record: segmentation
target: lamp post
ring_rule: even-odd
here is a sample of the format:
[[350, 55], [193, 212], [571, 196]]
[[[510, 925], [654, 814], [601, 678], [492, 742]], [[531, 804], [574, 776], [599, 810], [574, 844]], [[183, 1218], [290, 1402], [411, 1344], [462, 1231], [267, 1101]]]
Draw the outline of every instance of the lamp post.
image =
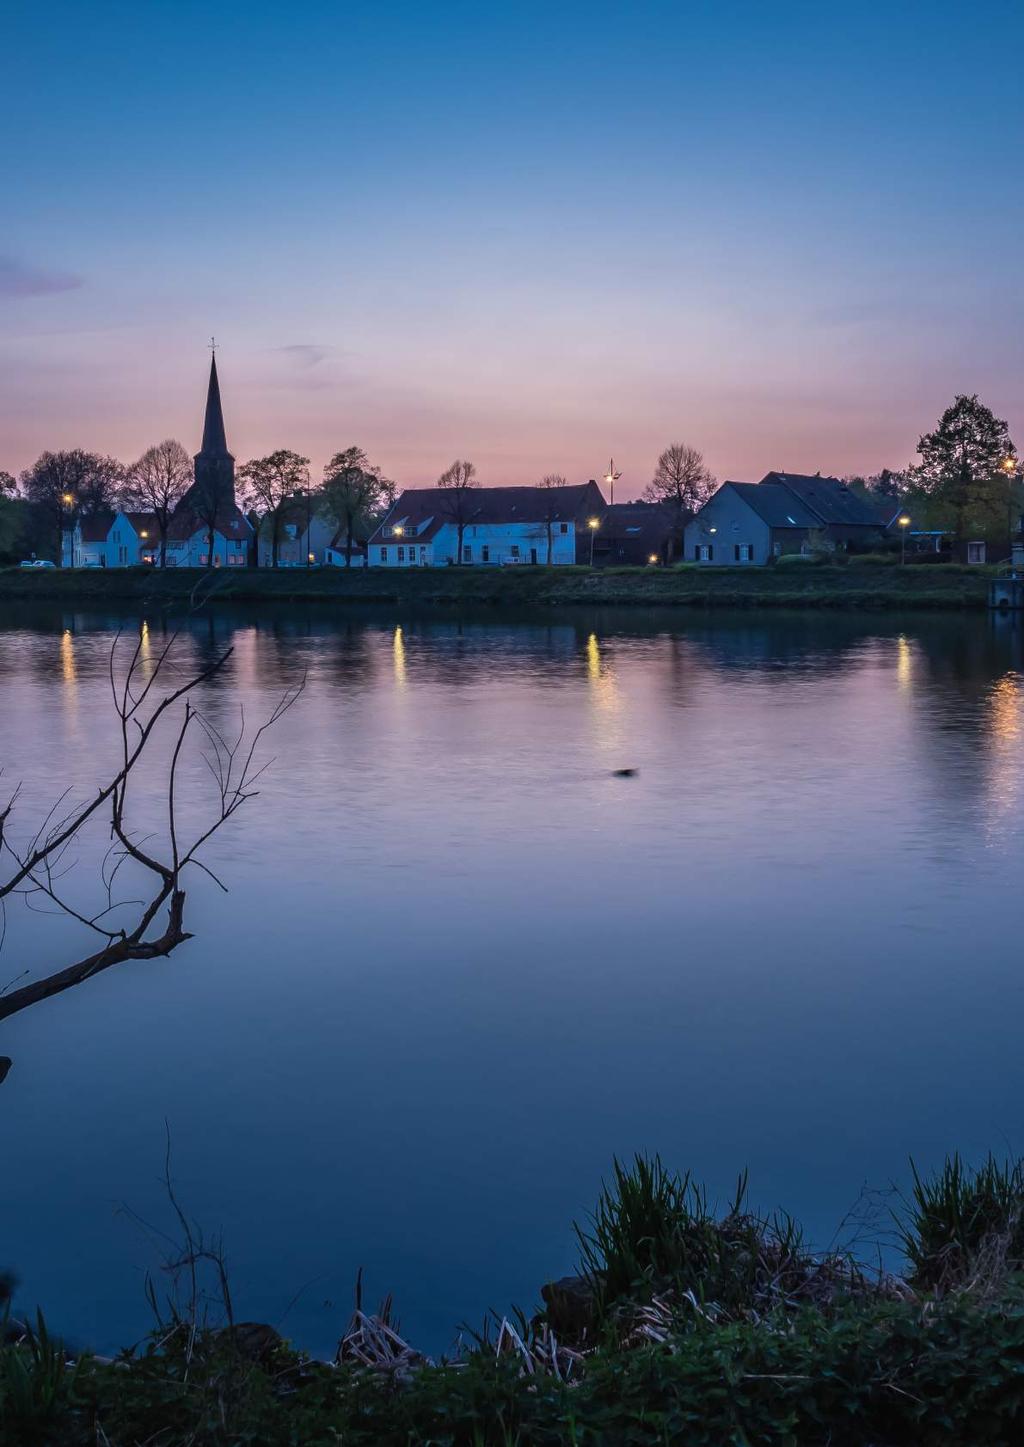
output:
[[898, 520], [898, 525], [900, 529], [901, 545], [901, 566], [905, 566], [905, 546], [907, 531], [911, 520], [908, 515], [902, 514]]
[[613, 457], [610, 461], [608, 470], [604, 476], [603, 480], [609, 485], [610, 493], [610, 504], [614, 507], [614, 488], [615, 482], [621, 478], [621, 471], [616, 471]]
[[594, 544], [597, 530], [600, 525], [600, 519], [595, 517], [588, 518], [588, 526], [590, 530], [590, 566], [593, 567], [594, 561]]
[[1007, 526], [1008, 548], [1008, 561], [1012, 563], [1013, 553], [1013, 494], [1012, 489], [1018, 463], [1016, 458], [1011, 454], [1004, 458], [1000, 465], [1007, 479]]

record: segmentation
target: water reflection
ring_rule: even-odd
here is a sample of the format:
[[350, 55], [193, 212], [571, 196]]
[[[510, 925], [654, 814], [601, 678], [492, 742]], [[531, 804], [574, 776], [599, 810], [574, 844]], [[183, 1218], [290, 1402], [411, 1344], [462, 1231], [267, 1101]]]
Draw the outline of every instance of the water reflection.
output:
[[[144, 1326], [138, 1275], [152, 1262], [110, 1211], [118, 1199], [159, 1220], [163, 1122], [169, 1116], [188, 1209], [223, 1228], [247, 1313], [275, 1321], [304, 1280], [322, 1282], [292, 1309], [288, 1330], [305, 1346], [328, 1351], [358, 1265], [378, 1292], [394, 1288], [410, 1335], [441, 1350], [458, 1320], [478, 1320], [486, 1305], [533, 1301], [540, 1281], [573, 1265], [567, 1224], [587, 1211], [612, 1154], [653, 1147], [721, 1192], [748, 1165], [757, 1203], [794, 1208], [817, 1240], [827, 1240], [865, 1179], [880, 1185], [956, 1146], [971, 1154], [1019, 1137], [1024, 1071], [1015, 1035], [1024, 982], [1013, 958], [1022, 840], [1022, 633], [984, 618], [583, 611], [523, 617], [287, 607], [148, 617], [145, 646], [156, 651], [181, 627], [184, 669], [233, 650], [222, 680], [201, 689], [201, 703], [226, 730], [266, 715], [278, 695], [306, 675], [307, 693], [282, 726], [260, 797], [217, 861], [232, 891], [224, 900], [196, 883], [197, 938], [171, 962], [111, 976], [11, 1023], [0, 1050], [18, 1059], [0, 1094], [0, 1238], [30, 1290], [73, 1336], [109, 1348]], [[117, 749], [110, 731], [109, 647], [130, 616], [22, 606], [0, 613], [0, 761], [26, 782], [26, 800], [90, 785]], [[54, 939], [23, 934], [27, 967], [52, 964]], [[623, 764], [640, 771], [629, 783], [608, 776]]]

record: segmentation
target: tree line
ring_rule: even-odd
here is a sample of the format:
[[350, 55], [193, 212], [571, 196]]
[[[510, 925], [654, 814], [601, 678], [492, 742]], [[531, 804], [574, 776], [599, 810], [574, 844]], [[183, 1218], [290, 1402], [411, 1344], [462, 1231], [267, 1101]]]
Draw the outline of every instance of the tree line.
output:
[[[193, 461], [181, 443], [169, 438], [145, 451], [138, 460], [126, 466], [116, 459], [80, 449], [44, 452], [17, 480], [9, 473], [0, 471], [0, 562], [12, 562], [29, 550], [61, 562], [63, 533], [81, 520], [109, 511], [144, 512], [152, 516], [158, 539], [158, 562], [166, 567], [167, 541], [172, 518], [192, 488], [189, 502], [199, 524], [210, 529], [218, 525], [224, 502], [223, 494], [194, 488]], [[369, 532], [394, 501], [395, 486], [357, 445], [333, 454], [317, 484], [312, 482], [308, 459], [285, 448], [247, 462], [236, 471], [237, 501], [259, 537], [270, 540], [273, 566], [278, 566], [280, 546], [287, 523], [304, 509], [307, 522], [318, 515], [335, 524], [349, 563], [355, 543]]]
[[[974, 395], [958, 394], [932, 431], [919, 437], [917, 464], [868, 476], [847, 476], [849, 485], [876, 500], [889, 497], [913, 514], [914, 527], [952, 533], [958, 542], [969, 536], [1000, 537], [1013, 532], [1024, 503], [1024, 473], [1007, 425]], [[151, 513], [159, 536], [159, 562], [164, 566], [170, 520], [193, 484], [193, 461], [180, 443], [170, 438], [149, 449], [127, 467], [112, 457], [77, 449], [44, 453], [18, 479], [0, 470], [0, 563], [14, 561], [28, 550], [61, 560], [62, 533], [79, 519], [112, 509]], [[335, 452], [314, 485], [308, 458], [284, 448], [244, 463], [237, 471], [238, 501], [258, 537], [270, 541], [271, 565], [277, 567], [286, 527], [297, 518], [325, 517], [336, 526], [349, 564], [356, 544], [367, 537], [394, 503], [396, 487], [357, 445]], [[676, 441], [663, 450], [641, 498], [661, 508], [667, 520], [673, 554], [680, 555], [684, 526], [716, 490], [717, 483], [698, 448]], [[481, 486], [474, 463], [458, 458], [437, 478], [441, 514], [456, 528], [458, 562], [462, 562], [464, 531], [477, 510], [472, 493]], [[551, 561], [555, 523], [563, 517], [556, 491], [568, 484], [563, 475], [551, 473], [539, 480], [539, 524], [544, 527]], [[194, 492], [191, 501], [201, 524], [213, 528], [224, 499], [217, 495], [205, 500]]]
[[885, 468], [870, 477], [855, 475], [845, 479], [853, 488], [902, 508], [917, 530], [950, 533], [959, 544], [969, 537], [1001, 541], [1015, 533], [1024, 503], [1024, 473], [1006, 421], [997, 417], [975, 394], [958, 394], [941, 416], [935, 429], [919, 437], [918, 462], [899, 470]]

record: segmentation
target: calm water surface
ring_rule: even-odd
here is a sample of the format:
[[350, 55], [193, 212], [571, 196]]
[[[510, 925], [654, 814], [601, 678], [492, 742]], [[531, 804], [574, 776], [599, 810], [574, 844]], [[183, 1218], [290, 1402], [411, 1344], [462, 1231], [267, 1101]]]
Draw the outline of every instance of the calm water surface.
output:
[[[525, 621], [297, 612], [225, 613], [186, 626], [193, 661], [233, 643], [227, 674], [204, 701], [219, 719], [261, 716], [306, 671], [307, 691], [279, 728], [261, 797], [211, 851], [231, 893], [194, 881], [194, 940], [168, 961], [126, 966], [0, 1026], [0, 1050], [16, 1062], [0, 1093], [0, 1256], [64, 1331], [101, 1349], [135, 1338], [148, 1326], [142, 1283], [160, 1253], [124, 1205], [161, 1229], [172, 1227], [160, 1181], [168, 1122], [178, 1190], [191, 1215], [223, 1234], [240, 1314], [277, 1323], [309, 1349], [330, 1351], [344, 1322], [360, 1265], [373, 1298], [391, 1289], [412, 1339], [439, 1350], [489, 1306], [531, 1305], [542, 1281], [573, 1266], [570, 1221], [586, 1213], [613, 1155], [655, 1149], [724, 1195], [746, 1165], [758, 1204], [789, 1207], [823, 1245], [862, 1187], [906, 1179], [908, 1154], [927, 1166], [946, 1151], [1023, 1147], [1020, 930], [1024, 840], [1021, 636], [986, 619], [589, 614]], [[71, 781], [88, 790], [113, 754], [106, 660], [119, 619], [40, 609], [0, 613], [0, 763], [26, 783], [25, 816]], [[16, 917], [0, 962], [1, 981], [69, 959], [65, 924]], [[96, 861], [84, 845], [78, 872], [84, 885]], [[149, 619], [151, 647], [167, 626]]]

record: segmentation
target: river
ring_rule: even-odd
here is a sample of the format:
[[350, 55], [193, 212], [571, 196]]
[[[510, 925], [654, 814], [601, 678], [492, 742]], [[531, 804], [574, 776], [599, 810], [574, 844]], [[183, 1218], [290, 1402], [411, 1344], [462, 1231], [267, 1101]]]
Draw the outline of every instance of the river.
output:
[[[143, 1287], [175, 1225], [162, 1181], [168, 1132], [175, 1189], [190, 1217], [223, 1238], [238, 1316], [272, 1322], [307, 1349], [330, 1352], [346, 1320], [359, 1267], [371, 1302], [391, 1291], [406, 1335], [436, 1352], [489, 1307], [533, 1306], [542, 1281], [573, 1268], [572, 1220], [584, 1218], [614, 1155], [654, 1149], [725, 1197], [746, 1167], [756, 1205], [788, 1208], [823, 1245], [863, 1190], [907, 1183], [910, 1157], [927, 1169], [948, 1150], [1024, 1149], [1019, 928], [1024, 840], [1023, 639], [1014, 624], [977, 616], [596, 612], [540, 617], [412, 615], [283, 607], [186, 619], [179, 648], [190, 663], [235, 650], [199, 701], [222, 722], [260, 719], [305, 674], [305, 693], [276, 729], [261, 790], [206, 855], [230, 892], [194, 877], [190, 941], [168, 960], [125, 965], [0, 1025], [0, 1049], [14, 1064], [0, 1091], [0, 1262], [21, 1277], [20, 1297], [73, 1339], [103, 1350], [138, 1338], [150, 1325]], [[0, 757], [6, 781], [25, 780], [18, 817], [26, 824], [67, 785], [86, 795], [116, 754], [107, 667], [114, 634], [138, 620], [25, 605], [0, 611]], [[75, 926], [12, 908], [0, 983], [66, 963], [82, 937]], [[76, 856], [76, 889], [94, 882], [100, 844], [87, 838]], [[163, 780], [155, 767], [140, 787], [142, 816], [154, 808]], [[143, 648], [157, 650], [172, 624], [150, 617]]]

